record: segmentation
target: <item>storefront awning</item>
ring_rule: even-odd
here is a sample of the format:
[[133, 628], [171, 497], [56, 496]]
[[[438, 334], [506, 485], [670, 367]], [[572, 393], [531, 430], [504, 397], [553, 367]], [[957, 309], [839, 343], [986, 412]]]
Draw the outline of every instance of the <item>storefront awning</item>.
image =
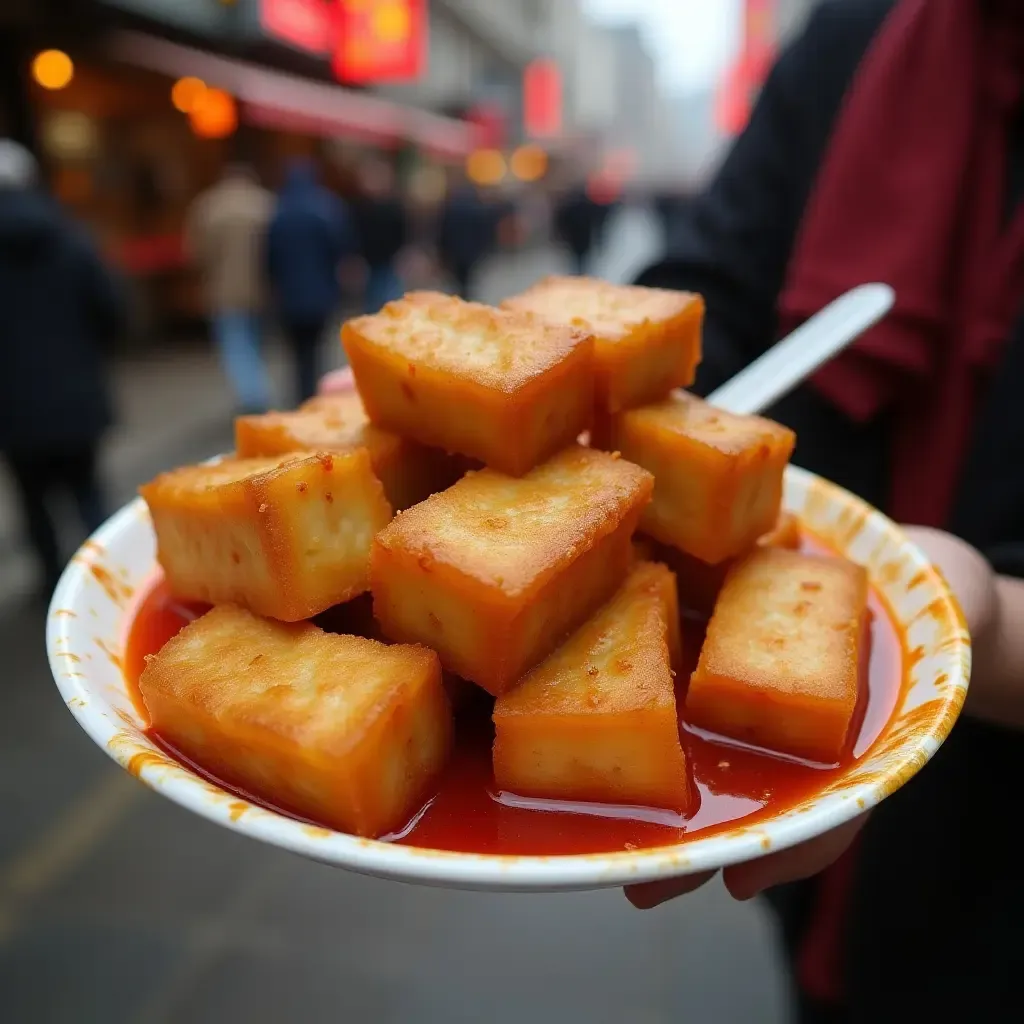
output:
[[239, 103], [242, 119], [261, 126], [325, 136], [354, 139], [386, 145], [408, 140], [442, 159], [462, 159], [475, 147], [475, 128], [468, 123], [326, 83], [322, 83], [172, 43], [142, 33], [116, 32], [109, 38], [108, 51], [113, 58], [174, 77], [193, 76], [231, 93]]

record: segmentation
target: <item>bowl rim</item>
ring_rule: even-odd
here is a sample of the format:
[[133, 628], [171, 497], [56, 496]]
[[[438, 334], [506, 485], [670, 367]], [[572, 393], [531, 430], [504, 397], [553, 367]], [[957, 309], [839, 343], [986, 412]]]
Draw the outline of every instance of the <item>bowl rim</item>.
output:
[[[53, 594], [47, 618], [47, 651], [52, 673], [67, 706], [85, 732], [109, 756], [147, 786], [198, 815], [240, 833], [325, 863], [380, 877], [457, 888], [514, 891], [592, 889], [659, 880], [722, 867], [776, 852], [813, 838], [866, 812], [904, 783], [930, 759], [951, 730], [964, 701], [970, 674], [970, 641], [961, 611], [941, 574], [892, 521], [854, 495], [796, 466], [787, 467], [787, 480], [806, 492], [812, 488], [829, 504], [844, 509], [894, 545], [916, 577], [932, 617], [949, 635], [933, 654], [948, 680], [927, 716], [899, 742], [898, 754], [865, 781], [854, 782], [835, 792], [813, 794], [798, 813], [787, 812], [703, 837], [699, 835], [680, 844], [620, 852], [541, 856], [459, 853], [365, 839], [309, 825], [245, 801], [236, 794], [218, 787], [170, 759], [141, 732], [141, 726], [110, 706], [87, 671], [69, 672], [65, 658], [81, 641], [79, 610], [95, 563], [88, 552], [107, 551], [136, 528], [151, 529], [145, 504], [140, 497], [121, 508], [89, 539], [67, 566]], [[137, 604], [133, 601], [121, 606], [118, 642], [122, 640]], [[900, 699], [879, 736], [858, 762], [863, 760], [899, 719]], [[890, 601], [886, 602], [900, 629], [908, 627]], [[132, 735], [125, 743], [126, 726]]]

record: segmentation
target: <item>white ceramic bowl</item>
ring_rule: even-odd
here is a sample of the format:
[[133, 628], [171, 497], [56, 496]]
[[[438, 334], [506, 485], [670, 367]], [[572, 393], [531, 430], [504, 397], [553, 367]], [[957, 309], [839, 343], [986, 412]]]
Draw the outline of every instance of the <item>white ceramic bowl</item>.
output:
[[869, 570], [872, 582], [889, 606], [904, 638], [904, 683], [891, 719], [867, 753], [814, 797], [780, 815], [672, 846], [619, 853], [536, 857], [452, 853], [373, 841], [315, 828], [248, 803], [202, 779], [164, 755], [148, 738], [126, 688], [120, 666], [136, 593], [156, 571], [154, 537], [146, 507], [139, 499], [122, 509], [86, 543], [67, 568], [55, 592], [48, 618], [47, 643], [52, 671], [66, 703], [82, 727], [102, 749], [145, 784], [192, 811], [233, 830], [318, 860], [365, 873], [415, 882], [463, 888], [524, 891], [590, 889], [677, 876], [748, 860], [811, 838], [847, 821], [892, 793], [923, 766], [951, 730], [964, 701], [970, 670], [970, 641], [964, 619], [939, 574], [893, 523], [848, 493], [797, 468], [787, 471], [785, 503], [811, 531]]

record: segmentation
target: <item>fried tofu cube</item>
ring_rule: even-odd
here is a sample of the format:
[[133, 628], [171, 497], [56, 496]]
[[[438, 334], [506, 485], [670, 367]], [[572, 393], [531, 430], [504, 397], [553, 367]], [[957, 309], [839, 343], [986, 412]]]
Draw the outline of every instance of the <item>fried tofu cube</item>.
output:
[[286, 621], [306, 619], [368, 590], [369, 551], [373, 536], [392, 519], [392, 512], [364, 448], [339, 453], [228, 460], [212, 465], [189, 466], [163, 474], [139, 490], [150, 508], [157, 540], [158, 558], [172, 591], [181, 598], [216, 604], [227, 602], [241, 604], [262, 615]]
[[664, 561], [656, 557], [655, 551], [660, 546], [655, 541], [640, 534], [634, 536], [632, 543], [632, 562], [634, 565], [641, 562], [652, 561]]
[[333, 633], [358, 636], [383, 642], [386, 641], [372, 612], [372, 595], [367, 591], [349, 601], [331, 606], [312, 620], [316, 625], [328, 632]]
[[497, 696], [549, 653], [613, 593], [625, 577], [631, 561], [630, 539], [653, 484], [648, 472], [608, 454], [573, 445], [522, 477], [511, 477], [489, 469], [467, 474], [453, 487], [404, 512], [376, 536], [371, 556], [371, 583], [375, 613], [386, 635], [399, 642], [422, 643], [437, 651], [445, 668]]
[[685, 611], [706, 618], [710, 616], [727, 575], [735, 560], [731, 559], [711, 565], [670, 545], [663, 544], [641, 534], [637, 540], [644, 545], [648, 559], [665, 564], [676, 575], [679, 606]]
[[731, 569], [715, 607], [697, 667], [690, 680], [686, 701], [686, 718], [695, 725], [755, 745], [825, 763], [838, 761], [847, 743], [862, 694], [868, 654], [868, 579], [864, 568], [842, 559], [809, 555], [779, 548], [761, 547]]
[[502, 303], [503, 308], [536, 313], [551, 321], [584, 330], [594, 336], [596, 371], [596, 400], [600, 409], [615, 412], [658, 400], [674, 388], [692, 385], [701, 356], [704, 303], [698, 294], [635, 286], [620, 285], [585, 277], [551, 276]]
[[801, 544], [801, 531], [799, 518], [793, 513], [783, 509], [771, 530], [759, 538], [758, 543], [763, 546], [776, 547], [792, 550], [798, 550]]
[[[711, 565], [670, 545], [666, 545], [640, 534], [634, 540], [634, 547], [642, 545], [648, 560], [663, 562], [676, 574], [680, 607], [703, 617], [709, 617], [729, 571], [740, 556]], [[801, 541], [799, 519], [791, 513], [783, 511], [772, 529], [758, 539], [757, 545], [798, 549]]]
[[513, 313], [435, 293], [413, 293], [386, 306], [379, 314], [357, 318], [345, 324], [342, 336], [360, 395], [372, 422], [418, 442], [481, 460], [485, 465], [511, 475], [521, 475], [573, 441], [590, 423], [593, 399], [593, 340], [583, 332], [549, 323], [531, 315]]
[[712, 565], [750, 550], [759, 537], [773, 528], [780, 513], [784, 472], [796, 439], [791, 430], [761, 417], [739, 416], [719, 410], [684, 392], [675, 392], [663, 401], [608, 418], [599, 447], [620, 452], [623, 457], [650, 470], [655, 478], [654, 496], [641, 521], [642, 531]]
[[494, 710], [495, 736], [493, 759], [497, 788], [521, 795], [564, 800], [658, 807], [686, 813], [692, 802], [685, 757], [680, 741], [672, 664], [679, 661], [678, 613], [673, 574], [662, 565], [639, 563], [613, 598], [514, 688], [497, 699]]
[[[368, 592], [343, 604], [333, 606], [313, 620], [316, 625], [328, 632], [367, 638], [384, 643], [389, 643], [372, 612], [372, 595]], [[442, 682], [453, 711], [458, 711], [466, 702], [469, 695], [483, 693], [476, 686], [448, 672], [442, 672]]]
[[344, 451], [363, 446], [368, 450], [374, 472], [382, 482], [387, 499], [394, 510], [402, 510], [451, 485], [469, 468], [465, 459], [451, 456], [440, 450], [423, 446], [370, 423], [358, 394], [354, 391], [315, 397], [296, 410], [238, 417], [235, 422], [236, 455], [241, 458], [280, 455], [297, 452]]
[[359, 637], [330, 634], [309, 623], [287, 624], [262, 619], [243, 609], [224, 604], [191, 623], [149, 660], [138, 683], [155, 732], [202, 769], [274, 806], [338, 830], [376, 838], [403, 827], [429, 796], [429, 787], [445, 762], [453, 727], [436, 654], [422, 647], [391, 646]]
[[451, 673], [442, 672], [442, 682], [450, 704], [454, 712], [460, 712], [474, 696], [484, 694], [481, 690], [473, 684]]

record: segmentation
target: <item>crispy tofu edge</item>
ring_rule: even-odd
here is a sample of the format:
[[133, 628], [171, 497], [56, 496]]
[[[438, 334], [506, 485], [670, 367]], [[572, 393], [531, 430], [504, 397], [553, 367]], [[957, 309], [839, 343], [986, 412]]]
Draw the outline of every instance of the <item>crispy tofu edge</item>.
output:
[[[508, 591], [500, 591], [501, 596], [496, 598], [496, 590], [492, 583], [467, 572], [460, 566], [436, 557], [431, 552], [413, 551], [396, 542], [396, 537], [402, 529], [402, 517], [407, 513], [400, 513], [375, 536], [371, 557], [371, 577], [375, 554], [379, 550], [386, 551], [388, 557], [412, 565], [422, 566], [422, 559], [429, 560], [431, 572], [473, 591], [481, 601], [504, 607], [511, 601], [517, 603], [541, 590], [550, 580], [580, 557], [582, 553], [572, 552], [554, 565], [547, 567], [532, 580], [528, 586]], [[624, 508], [618, 521], [603, 524], [604, 528], [594, 534], [589, 549], [610, 535], [632, 516], [638, 517], [651, 498], [654, 486], [653, 475], [637, 465], [638, 477], [638, 492], [634, 500]], [[447, 495], [461, 480], [447, 490], [433, 494], [417, 505], [417, 509], [425, 509], [451, 500]], [[498, 472], [493, 470], [468, 470], [463, 478], [476, 474]]]
[[[356, 387], [365, 402], [366, 397], [359, 387], [359, 374], [368, 370], [371, 362], [385, 371], [401, 377], [406, 376], [410, 366], [414, 366], [420, 381], [427, 381], [444, 388], [458, 387], [466, 390], [471, 398], [481, 402], [493, 402], [496, 396], [521, 397], [532, 388], [543, 390], [546, 384], [545, 377], [561, 369], [584, 348], [583, 358], [593, 358], [594, 338], [589, 332], [555, 323], [525, 312], [497, 307], [486, 307], [479, 303], [465, 303], [481, 307], [493, 313], [516, 317], [524, 328], [529, 328], [531, 319], [540, 330], [564, 332], [566, 344], [559, 357], [529, 372], [524, 372], [515, 378], [510, 375], [499, 383], [484, 383], [469, 375], [462, 376], [451, 369], [444, 369], [412, 360], [365, 333], [365, 327], [381, 314], [369, 314], [349, 320], [342, 326], [341, 340], [355, 377]], [[431, 295], [435, 293], [408, 293], [401, 302], [419, 295]], [[452, 299], [457, 297], [437, 294], [437, 298]]]
[[[391, 644], [365, 637], [345, 636], [382, 651], [390, 650], [408, 662], [412, 656], [419, 661], [416, 672], [403, 671], [401, 681], [388, 689], [386, 700], [376, 700], [369, 705], [371, 713], [362, 721], [359, 735], [316, 750], [317, 758], [341, 759], [358, 755], [358, 749], [384, 734], [403, 697], [416, 698], [423, 689], [435, 690], [449, 712], [449, 742], [451, 738], [450, 706], [442, 680], [440, 661], [435, 652], [420, 644]], [[185, 626], [165, 643], [157, 654], [148, 656], [139, 681], [139, 688], [149, 713], [149, 705], [146, 699], [146, 676], [166, 672], [164, 652], [175, 658], [177, 648], [190, 642], [195, 634], [205, 630], [209, 616], [232, 615], [240, 611], [247, 619], [269, 623], [276, 629], [289, 632], [297, 643], [307, 635], [329, 638], [334, 636], [311, 622], [287, 622], [267, 619], [249, 611], [240, 605], [222, 604], [214, 607]], [[276, 746], [286, 741], [301, 749], [300, 737], [273, 728], [257, 716], [236, 715], [232, 720], [233, 731], [241, 739], [257, 745], [269, 742]], [[180, 703], [186, 703], [216, 728], [218, 720], [205, 703], [197, 702], [192, 696], [174, 693], [174, 699]], [[410, 693], [406, 691], [411, 679], [415, 687]]]
[[[852, 686], [855, 697], [854, 706], [840, 750], [848, 750], [855, 738], [866, 712], [872, 615], [869, 603], [870, 583], [866, 569], [857, 563], [837, 556], [807, 554], [791, 548], [766, 544], [759, 546], [731, 566], [722, 589], [723, 595], [729, 582], [748, 560], [754, 559], [783, 562], [804, 559], [841, 563], [856, 570], [854, 584], [858, 592], [857, 602], [862, 606], [851, 638], [854, 652], [854, 658]], [[719, 692], [742, 696], [748, 693], [748, 685], [731, 674], [713, 669], [708, 664], [706, 640], [689, 683], [698, 681], [702, 687], [712, 687]], [[808, 748], [794, 753], [824, 763], [831, 763], [830, 757], [819, 757], [822, 747], [818, 746], [815, 751]], [[761, 688], [755, 691], [761, 701], [765, 699]], [[689, 700], [690, 688], [688, 687], [684, 706]]]

